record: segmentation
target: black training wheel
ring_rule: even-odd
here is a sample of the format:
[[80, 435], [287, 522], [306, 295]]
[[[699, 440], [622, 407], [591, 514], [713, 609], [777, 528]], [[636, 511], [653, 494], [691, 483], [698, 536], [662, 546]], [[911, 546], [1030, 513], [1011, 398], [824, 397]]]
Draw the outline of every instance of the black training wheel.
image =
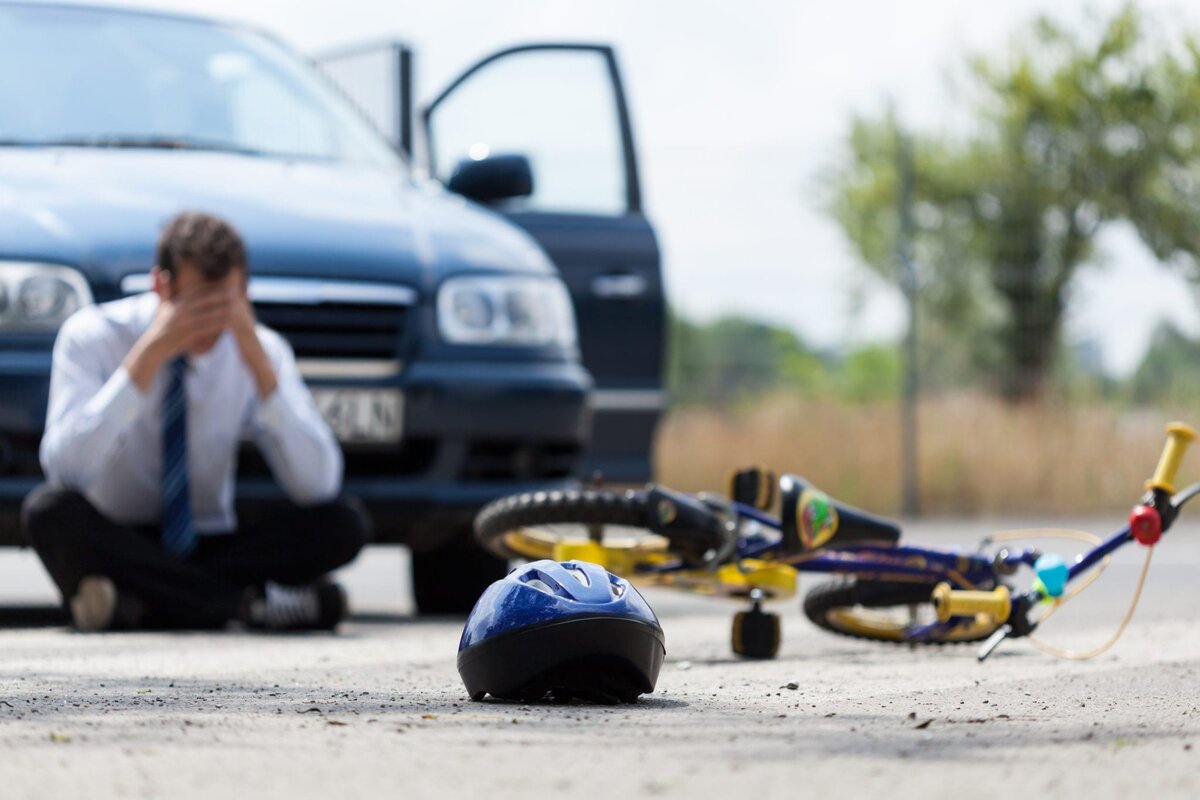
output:
[[781, 629], [779, 614], [754, 610], [735, 613], [732, 628], [732, 648], [735, 653], [747, 658], [760, 659], [771, 659], [777, 655], [781, 641]]

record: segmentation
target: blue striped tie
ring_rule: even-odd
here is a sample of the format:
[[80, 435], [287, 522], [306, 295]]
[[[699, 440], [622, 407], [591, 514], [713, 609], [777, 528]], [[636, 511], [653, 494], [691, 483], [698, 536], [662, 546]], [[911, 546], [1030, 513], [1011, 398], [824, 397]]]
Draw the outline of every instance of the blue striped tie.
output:
[[180, 557], [186, 556], [195, 548], [196, 536], [192, 518], [189, 491], [186, 400], [184, 376], [187, 365], [186, 358], [181, 356], [170, 362], [168, 386], [163, 399], [162, 423], [163, 427], [162, 466], [162, 545], [167, 552]]

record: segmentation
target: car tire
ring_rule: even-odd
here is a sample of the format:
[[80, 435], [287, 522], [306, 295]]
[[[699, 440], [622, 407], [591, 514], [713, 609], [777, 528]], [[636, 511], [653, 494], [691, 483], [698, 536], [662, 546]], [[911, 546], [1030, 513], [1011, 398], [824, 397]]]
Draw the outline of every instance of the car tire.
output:
[[466, 615], [487, 587], [507, 574], [508, 562], [481, 549], [469, 534], [464, 534], [449, 545], [430, 551], [413, 553], [411, 564], [413, 590], [417, 612], [422, 615]]

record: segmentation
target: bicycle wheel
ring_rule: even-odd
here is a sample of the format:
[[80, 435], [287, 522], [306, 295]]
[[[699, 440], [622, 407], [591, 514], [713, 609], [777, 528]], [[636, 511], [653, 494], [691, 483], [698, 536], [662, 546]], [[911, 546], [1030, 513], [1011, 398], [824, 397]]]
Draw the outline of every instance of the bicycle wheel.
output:
[[553, 558], [557, 545], [594, 542], [607, 550], [620, 550], [632, 557], [668, 554], [669, 542], [665, 537], [654, 534], [646, 526], [652, 512], [650, 500], [646, 492], [580, 489], [519, 494], [497, 500], [485, 507], [475, 519], [476, 538], [486, 550], [505, 558]]
[[803, 610], [808, 619], [823, 630], [847, 637], [895, 643], [928, 644], [944, 644], [977, 642], [985, 639], [1000, 626], [991, 616], [982, 615], [935, 638], [909, 639], [910, 633], [916, 628], [934, 621], [935, 616], [930, 597], [935, 584], [873, 581], [836, 581], [818, 585], [807, 593], [803, 602]]

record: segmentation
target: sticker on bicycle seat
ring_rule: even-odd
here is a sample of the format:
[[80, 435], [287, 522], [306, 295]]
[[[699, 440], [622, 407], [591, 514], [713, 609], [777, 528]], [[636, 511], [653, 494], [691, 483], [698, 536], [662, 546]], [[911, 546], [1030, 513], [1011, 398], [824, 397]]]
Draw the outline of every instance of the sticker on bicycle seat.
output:
[[667, 525], [673, 522], [677, 516], [677, 509], [674, 504], [667, 500], [660, 500], [657, 509], [658, 518], [660, 524]]
[[831, 539], [837, 531], [838, 523], [837, 511], [825, 493], [807, 487], [802, 493], [799, 502], [799, 513], [801, 541], [805, 549], [811, 549], [821, 547]]

